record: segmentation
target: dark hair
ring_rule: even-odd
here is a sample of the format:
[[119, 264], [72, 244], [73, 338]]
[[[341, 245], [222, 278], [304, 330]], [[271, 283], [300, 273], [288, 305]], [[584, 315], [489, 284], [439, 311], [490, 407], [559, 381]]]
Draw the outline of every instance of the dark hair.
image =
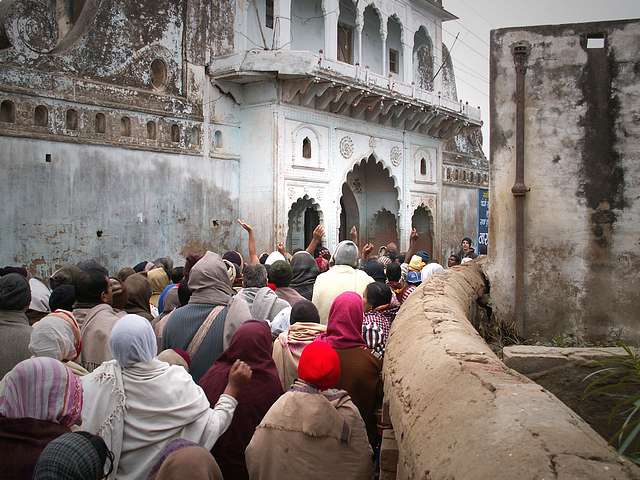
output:
[[92, 271], [97, 271], [101, 273], [108, 278], [109, 274], [107, 269], [94, 259], [88, 259], [90, 260], [85, 260], [78, 263], [77, 266], [80, 270], [85, 272]]
[[451, 253], [448, 258], [454, 257], [454, 258], [458, 265], [461, 261], [459, 256], [455, 253]]
[[61, 285], [53, 289], [49, 298], [49, 306], [51, 311], [53, 312], [58, 309], [61, 309], [71, 311], [75, 302], [75, 287], [72, 285]]
[[398, 254], [397, 261], [400, 265], [401, 264], [405, 263], [406, 255], [404, 254], [400, 254], [399, 256]]
[[182, 279], [184, 276], [184, 267], [174, 267], [171, 272], [171, 277], [170, 275], [171, 280], [174, 284], [178, 284]]
[[304, 299], [305, 300], [300, 300], [293, 305], [290, 314], [290, 326], [298, 322], [315, 323], [320, 323], [319, 313], [316, 306], [311, 301]]
[[371, 259], [364, 263], [361, 267], [361, 269], [377, 282], [385, 283], [386, 279], [384, 267], [378, 260]]
[[461, 243], [465, 241], [467, 241], [471, 247], [473, 244], [471, 238], [467, 237], [464, 237], [461, 241]]
[[101, 294], [109, 289], [109, 280], [103, 271], [95, 269], [90, 270], [82, 271], [77, 277], [75, 286], [76, 300], [83, 303], [93, 303], [97, 304], [101, 303]]
[[192, 293], [188, 286], [188, 285], [187, 281], [183, 281], [179, 283], [178, 291], [178, 295], [180, 306], [188, 305], [190, 297]]
[[185, 260], [185, 264], [183, 272], [183, 278], [188, 281], [190, 272], [193, 267], [204, 255], [197, 253], [187, 255]]
[[368, 304], [375, 308], [380, 306], [390, 304], [392, 296], [392, 292], [389, 286], [385, 284], [378, 282], [374, 282], [369, 284], [366, 288], [365, 293]]
[[386, 276], [388, 281], [397, 282], [401, 280], [402, 274], [401, 265], [397, 263], [392, 263], [386, 266]]
[[290, 265], [287, 261], [280, 260], [273, 263], [270, 267], [268, 277], [270, 282], [275, 284], [279, 288], [284, 287], [288, 287], [292, 278], [293, 274], [292, 269]]
[[252, 287], [259, 287], [259, 288], [267, 286], [267, 271], [264, 265], [260, 264], [252, 265], [254, 264], [248, 264], [244, 266], [243, 275], [243, 287], [247, 288]]

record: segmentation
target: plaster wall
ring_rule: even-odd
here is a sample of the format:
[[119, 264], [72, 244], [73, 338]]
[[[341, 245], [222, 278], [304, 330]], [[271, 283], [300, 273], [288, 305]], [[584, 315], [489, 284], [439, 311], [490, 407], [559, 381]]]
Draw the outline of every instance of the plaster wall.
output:
[[[493, 31], [491, 41], [491, 131], [490, 264], [488, 269], [496, 315], [503, 321], [510, 321], [513, 315], [514, 283], [514, 200], [511, 191], [515, 176], [515, 69], [510, 47], [516, 41], [527, 41], [531, 46], [525, 82], [525, 183], [530, 189], [525, 198], [525, 325], [518, 326], [527, 337], [549, 338], [563, 334], [573, 335], [582, 340], [603, 342], [623, 338], [635, 342], [640, 336], [637, 319], [640, 302], [637, 292], [640, 287], [638, 246], [640, 178], [640, 53], [640, 22], [634, 20], [587, 24], [514, 28]], [[587, 36], [606, 36], [605, 48], [586, 49]]]
[[[31, 272], [47, 277], [56, 265], [94, 257], [111, 271], [152, 257], [171, 256], [179, 264], [182, 257], [192, 251], [208, 248], [217, 250], [237, 247], [238, 239], [230, 227], [238, 214], [238, 165], [236, 161], [207, 158], [202, 156], [140, 151], [121, 148], [6, 137], [0, 137], [0, 188], [4, 205], [0, 230], [0, 265], [17, 264], [27, 266]], [[52, 157], [50, 163], [45, 161], [47, 153]]]
[[377, 12], [372, 6], [364, 10], [364, 27], [362, 32], [363, 54], [361, 65], [365, 67], [369, 67], [370, 71], [378, 74], [382, 74], [382, 60], [384, 47], [380, 31], [381, 29], [381, 20]]
[[324, 25], [325, 19], [321, 0], [300, 0], [296, 1], [292, 1], [291, 10], [291, 50], [307, 50], [315, 53], [324, 48]]

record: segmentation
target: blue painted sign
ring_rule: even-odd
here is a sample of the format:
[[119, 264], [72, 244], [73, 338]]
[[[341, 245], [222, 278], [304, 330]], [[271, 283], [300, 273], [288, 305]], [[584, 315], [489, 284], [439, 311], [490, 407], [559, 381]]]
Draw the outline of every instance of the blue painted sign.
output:
[[488, 229], [489, 225], [488, 221], [489, 211], [489, 191], [486, 189], [479, 189], [478, 192], [478, 253], [482, 254], [486, 254], [488, 247]]

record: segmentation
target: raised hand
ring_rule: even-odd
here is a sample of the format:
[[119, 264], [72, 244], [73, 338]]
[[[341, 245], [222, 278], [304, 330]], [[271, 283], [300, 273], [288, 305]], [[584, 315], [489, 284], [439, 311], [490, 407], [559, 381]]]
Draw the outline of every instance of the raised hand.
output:
[[321, 242], [323, 237], [324, 237], [325, 231], [324, 226], [320, 224], [318, 225], [317, 225], [313, 232], [313, 239], [318, 240], [316, 241]]
[[368, 258], [371, 253], [373, 252], [374, 248], [374, 244], [369, 242], [363, 247], [362, 252], [362, 258], [364, 259]]
[[246, 223], [239, 219], [237, 221], [240, 226], [246, 231], [250, 234], [253, 230], [252, 226]]
[[277, 251], [286, 257], [286, 250], [285, 246], [283, 242], [278, 242], [277, 247]]
[[350, 237], [353, 242], [357, 244], [358, 234], [357, 226], [353, 225], [350, 231]]
[[252, 370], [246, 363], [240, 360], [236, 360], [229, 371], [228, 383], [224, 393], [237, 398], [238, 394], [242, 388], [250, 382], [252, 375]]
[[416, 228], [412, 226], [412, 230], [410, 236], [410, 243], [414, 244], [415, 243], [418, 241], [419, 237], [419, 235]]

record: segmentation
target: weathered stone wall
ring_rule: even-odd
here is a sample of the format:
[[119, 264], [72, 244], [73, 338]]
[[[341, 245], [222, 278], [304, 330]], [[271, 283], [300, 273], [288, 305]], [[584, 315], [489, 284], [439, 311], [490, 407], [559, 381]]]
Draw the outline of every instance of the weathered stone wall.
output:
[[617, 479], [640, 478], [638, 468], [623, 460], [583, 421], [549, 392], [504, 365], [475, 331], [468, 320], [477, 299], [485, 290], [485, 280], [476, 262], [436, 275], [423, 285], [405, 302], [394, 322], [385, 354], [384, 371], [385, 396], [400, 452], [397, 478], [408, 479], [533, 479], [546, 478]]
[[[0, 211], [0, 265], [19, 264], [27, 266], [33, 274], [47, 276], [56, 265], [94, 256], [111, 269], [168, 254], [176, 259], [192, 250], [238, 248], [239, 230], [233, 226], [239, 210], [239, 157], [228, 150], [237, 146], [235, 120], [228, 110], [233, 101], [210, 85], [205, 74], [210, 45], [217, 54], [233, 48], [233, 39], [225, 29], [234, 23], [235, 3], [169, 0], [127, 2], [112, 0], [41, 2], [10, 0], [0, 5], [0, 150], [0, 189], [4, 206]], [[219, 130], [227, 148], [214, 141]]]
[[[493, 31], [491, 41], [491, 174], [489, 274], [495, 313], [502, 322], [513, 319], [514, 287], [515, 225], [514, 199], [511, 190], [515, 177], [515, 70], [511, 47], [517, 41], [529, 42], [531, 49], [525, 81], [525, 140], [524, 149], [525, 183], [531, 189], [525, 200], [525, 325], [520, 327], [526, 336], [547, 339], [563, 334], [573, 334], [580, 340], [604, 343], [620, 337], [633, 341], [640, 339], [637, 316], [640, 306], [639, 247], [640, 208], [639, 197], [640, 153], [640, 20], [585, 24], [513, 28]], [[604, 38], [604, 48], [586, 48], [589, 39]]]

